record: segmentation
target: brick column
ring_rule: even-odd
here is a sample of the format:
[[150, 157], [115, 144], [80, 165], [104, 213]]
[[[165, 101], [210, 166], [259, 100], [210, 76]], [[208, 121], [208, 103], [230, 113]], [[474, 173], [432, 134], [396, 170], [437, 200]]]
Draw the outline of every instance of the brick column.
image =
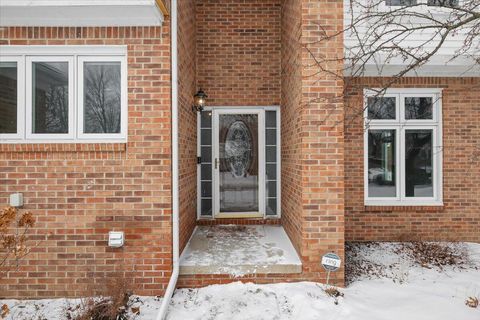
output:
[[[338, 75], [342, 75], [343, 36], [324, 41], [324, 35], [330, 35], [343, 30], [343, 1], [319, 0], [302, 0], [301, 25], [302, 64], [301, 131], [302, 142], [301, 151], [302, 175], [302, 236], [301, 253], [304, 265], [304, 272], [315, 279], [324, 282], [325, 274], [320, 264], [321, 256], [328, 252], [334, 252], [344, 258], [344, 166], [343, 87], [343, 81]], [[331, 276], [337, 284], [343, 285], [344, 275], [343, 269]]]

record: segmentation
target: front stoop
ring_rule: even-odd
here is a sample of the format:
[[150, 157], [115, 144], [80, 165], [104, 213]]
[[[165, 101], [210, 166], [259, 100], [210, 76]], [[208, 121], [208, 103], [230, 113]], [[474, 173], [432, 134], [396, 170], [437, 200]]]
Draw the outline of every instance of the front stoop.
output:
[[197, 226], [192, 236], [180, 258], [180, 275], [189, 275], [228, 274], [239, 278], [244, 275], [264, 274], [293, 274], [302, 272], [302, 263], [282, 226], [260, 225], [216, 225], [214, 226]]

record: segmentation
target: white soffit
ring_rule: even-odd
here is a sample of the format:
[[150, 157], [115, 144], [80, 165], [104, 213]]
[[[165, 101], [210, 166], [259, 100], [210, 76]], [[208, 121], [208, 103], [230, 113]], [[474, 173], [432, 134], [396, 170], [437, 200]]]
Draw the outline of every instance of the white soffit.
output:
[[[428, 62], [414, 70], [407, 73], [404, 77], [480, 77], [480, 65], [476, 59], [470, 56], [462, 56], [452, 59], [452, 56], [448, 55], [434, 55]], [[367, 62], [364, 66], [363, 72], [356, 72], [362, 77], [385, 77], [394, 76], [403, 71], [404, 71], [408, 64], [401, 59], [392, 59], [388, 60], [377, 57], [376, 62], [371, 61]], [[347, 65], [344, 74], [346, 76], [351, 76], [353, 71]]]
[[103, 26], [159, 26], [163, 23], [164, 16], [158, 5], [156, 0], [0, 0], [0, 26]]

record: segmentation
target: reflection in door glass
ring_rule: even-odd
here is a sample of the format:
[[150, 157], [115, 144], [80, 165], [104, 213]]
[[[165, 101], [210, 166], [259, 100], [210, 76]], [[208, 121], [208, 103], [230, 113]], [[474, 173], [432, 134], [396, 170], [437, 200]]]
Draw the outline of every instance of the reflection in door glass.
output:
[[219, 115], [219, 175], [220, 197], [220, 212], [258, 212], [259, 208], [258, 193], [259, 189], [258, 154], [258, 115], [254, 114]]

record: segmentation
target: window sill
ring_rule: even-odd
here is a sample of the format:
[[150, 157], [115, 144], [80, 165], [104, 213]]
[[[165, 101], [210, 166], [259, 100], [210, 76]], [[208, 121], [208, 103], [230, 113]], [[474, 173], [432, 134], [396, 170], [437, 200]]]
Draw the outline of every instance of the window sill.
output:
[[122, 152], [126, 151], [127, 143], [122, 143], [114, 142], [112, 143], [40, 143], [6, 144], [0, 144], [0, 152], [20, 153], [31, 152]]
[[437, 203], [435, 204], [427, 204], [429, 205], [422, 204], [418, 204], [400, 205], [397, 204], [393, 205], [379, 205], [367, 204], [363, 207], [365, 212], [399, 212], [397, 211], [406, 212], [418, 211], [425, 212], [434, 212], [443, 211], [444, 207], [443, 203]]

